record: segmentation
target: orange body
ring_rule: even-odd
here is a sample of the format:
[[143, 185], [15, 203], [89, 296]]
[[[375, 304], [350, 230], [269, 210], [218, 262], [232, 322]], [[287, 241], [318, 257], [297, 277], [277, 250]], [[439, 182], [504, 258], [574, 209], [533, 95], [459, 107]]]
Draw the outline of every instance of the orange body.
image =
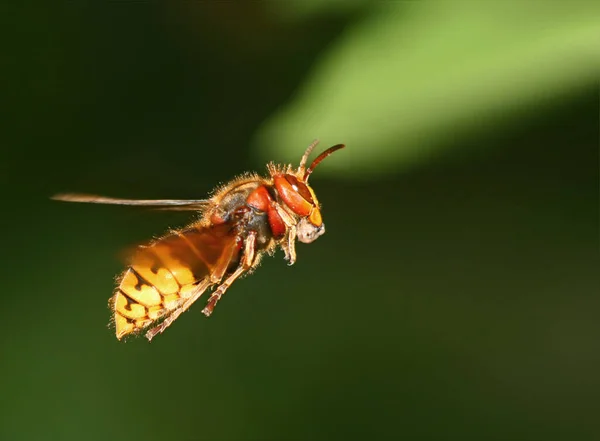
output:
[[178, 231], [174, 231], [136, 250], [131, 257], [128, 268], [120, 276], [117, 289], [110, 301], [117, 339], [149, 328], [145, 336], [150, 340], [169, 326], [181, 313], [185, 311], [208, 289], [214, 288], [203, 312], [207, 316], [211, 315], [217, 302], [235, 280], [256, 268], [265, 253], [272, 254], [278, 246], [282, 248], [289, 263], [293, 264], [296, 258], [295, 243], [296, 239], [309, 244], [325, 232], [320, 207], [314, 192], [307, 182], [308, 177], [318, 163], [344, 145], [337, 145], [325, 151], [306, 170], [305, 163], [316, 142], [307, 149], [298, 168], [268, 165], [269, 176], [264, 178], [254, 174], [245, 175], [234, 180], [216, 191], [211, 199], [190, 201], [170, 200], [127, 200], [85, 195], [59, 195], [54, 198], [66, 201], [152, 206], [174, 210], [199, 210], [202, 216], [200, 220]]

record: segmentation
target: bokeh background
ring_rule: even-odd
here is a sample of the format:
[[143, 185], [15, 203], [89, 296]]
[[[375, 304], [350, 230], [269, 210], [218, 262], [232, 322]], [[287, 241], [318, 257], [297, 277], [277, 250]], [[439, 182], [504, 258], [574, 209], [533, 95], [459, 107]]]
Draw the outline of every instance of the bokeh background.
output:
[[[534, 440], [599, 440], [600, 342], [598, 287], [598, 97], [600, 10], [594, 2], [397, 2], [289, 0], [236, 3], [222, 2], [75, 1], [35, 7], [3, 5], [4, 53], [0, 177], [3, 229], [0, 439], [7, 440]], [[150, 344], [143, 338], [118, 343], [107, 324], [114, 278], [122, 269], [119, 250], [190, 221], [186, 213], [159, 213], [133, 208], [60, 203], [48, 200], [55, 192], [74, 191], [135, 198], [198, 198], [244, 170], [264, 171], [268, 160], [297, 163], [307, 144], [318, 137], [323, 148], [343, 141], [348, 147], [327, 159], [310, 179], [323, 205], [327, 234], [310, 245], [298, 244], [298, 264], [288, 268], [280, 252], [250, 277], [235, 283], [209, 320], [200, 313], [202, 301]]]

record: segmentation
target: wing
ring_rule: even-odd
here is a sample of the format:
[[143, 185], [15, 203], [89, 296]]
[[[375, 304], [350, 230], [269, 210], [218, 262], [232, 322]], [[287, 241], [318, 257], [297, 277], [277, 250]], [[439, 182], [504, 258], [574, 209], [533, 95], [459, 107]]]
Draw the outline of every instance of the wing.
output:
[[[141, 247], [133, 254], [128, 268], [120, 277], [118, 287], [110, 301], [111, 308], [114, 314], [114, 322], [118, 340], [129, 334], [136, 333], [163, 320], [180, 309], [187, 300], [195, 301], [206, 289], [220, 281], [229, 269], [237, 265], [240, 255], [237, 237], [230, 223], [213, 226], [193, 225], [180, 231], [175, 231], [147, 246]], [[189, 307], [189, 301], [185, 308]]]
[[101, 196], [88, 194], [71, 193], [56, 194], [50, 199], [69, 202], [78, 202], [104, 204], [122, 205], [139, 206], [143, 206], [155, 208], [163, 210], [184, 211], [192, 211], [204, 208], [211, 202], [207, 199], [193, 200], [174, 200], [170, 199], [154, 200], [143, 200], [115, 198]]

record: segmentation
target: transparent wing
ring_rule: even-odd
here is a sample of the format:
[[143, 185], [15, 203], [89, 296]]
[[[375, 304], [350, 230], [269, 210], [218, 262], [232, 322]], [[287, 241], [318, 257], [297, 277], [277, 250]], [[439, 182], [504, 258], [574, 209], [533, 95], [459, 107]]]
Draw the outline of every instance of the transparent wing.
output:
[[77, 202], [103, 204], [138, 206], [143, 206], [162, 210], [185, 211], [192, 211], [204, 208], [211, 202], [207, 199], [191, 200], [160, 199], [156, 200], [127, 199], [107, 197], [96, 195], [76, 193], [61, 193], [54, 196], [50, 199], [69, 202]]

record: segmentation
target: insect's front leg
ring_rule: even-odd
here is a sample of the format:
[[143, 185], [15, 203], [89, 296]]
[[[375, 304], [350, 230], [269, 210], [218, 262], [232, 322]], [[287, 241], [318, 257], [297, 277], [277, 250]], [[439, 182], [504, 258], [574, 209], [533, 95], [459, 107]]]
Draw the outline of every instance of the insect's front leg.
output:
[[293, 265], [296, 260], [296, 256], [295, 245], [297, 233], [296, 226], [296, 222], [294, 218], [279, 204], [276, 202], [271, 203], [283, 221], [287, 228], [286, 239], [286, 244], [282, 244], [282, 248], [285, 254], [285, 258], [289, 261], [289, 265]]
[[219, 286], [212, 294], [209, 299], [206, 306], [202, 311], [205, 316], [209, 317], [212, 313], [217, 303], [233, 282], [240, 276], [251, 268], [255, 262], [257, 255], [255, 249], [256, 238], [257, 234], [255, 231], [251, 231], [246, 239], [244, 243], [244, 252], [241, 263], [235, 271], [223, 282]]

